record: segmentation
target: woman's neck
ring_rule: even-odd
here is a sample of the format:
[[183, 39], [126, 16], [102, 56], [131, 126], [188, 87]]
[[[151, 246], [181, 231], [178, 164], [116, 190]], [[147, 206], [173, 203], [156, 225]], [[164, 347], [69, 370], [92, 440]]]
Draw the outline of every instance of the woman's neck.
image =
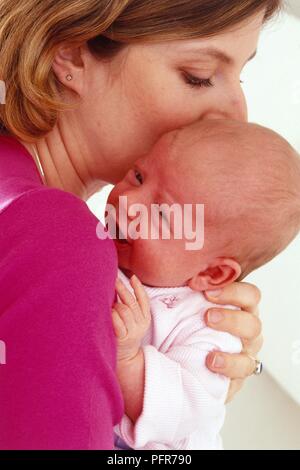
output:
[[70, 123], [58, 122], [54, 128], [43, 138], [39, 140], [34, 144], [26, 143], [22, 141], [21, 142], [32, 156], [35, 162], [39, 159], [44, 175], [47, 186], [60, 189], [74, 194], [85, 201], [101, 187], [101, 181], [94, 181], [90, 175], [88, 169], [88, 157], [85, 153], [84, 145], [80, 145], [80, 140], [77, 136], [81, 134], [76, 134], [76, 128], [70, 131]]

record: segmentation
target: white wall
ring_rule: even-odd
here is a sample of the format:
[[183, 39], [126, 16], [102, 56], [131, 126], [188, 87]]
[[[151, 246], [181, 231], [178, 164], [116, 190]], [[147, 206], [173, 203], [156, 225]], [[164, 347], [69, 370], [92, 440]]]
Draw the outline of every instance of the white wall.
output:
[[[279, 132], [285, 137], [300, 151], [300, 19], [284, 13], [275, 23], [268, 26], [262, 36], [257, 57], [254, 62], [249, 65], [243, 74], [245, 81], [245, 91], [249, 105], [249, 119], [267, 126]], [[265, 343], [262, 356], [268, 371], [300, 405], [300, 236], [296, 241], [278, 258], [249, 277], [249, 280], [254, 282], [261, 288], [263, 295], [261, 308], [264, 327]]]
[[[263, 295], [261, 309], [264, 328], [265, 343], [261, 356], [268, 372], [257, 378], [252, 378], [247, 381], [244, 389], [229, 406], [226, 423], [223, 432], [225, 449], [300, 449], [300, 260], [300, 237], [280, 256], [248, 278], [261, 288]], [[248, 99], [250, 120], [267, 126], [281, 133], [300, 151], [300, 0], [289, 1], [292, 11], [297, 13], [297, 17], [285, 14], [274, 24], [266, 28], [261, 40], [257, 59], [247, 67], [243, 75], [245, 82], [245, 92]]]
[[286, 8], [284, 9], [290, 13], [291, 13], [299, 18], [300, 18], [300, 4], [299, 0], [287, 0], [286, 3]]
[[235, 397], [232, 403], [228, 405], [227, 416], [222, 434], [224, 447], [227, 450], [291, 450], [295, 449], [300, 450], [300, 408], [292, 399], [287, 396], [267, 373], [259, 377], [251, 377], [246, 383], [243, 390]]

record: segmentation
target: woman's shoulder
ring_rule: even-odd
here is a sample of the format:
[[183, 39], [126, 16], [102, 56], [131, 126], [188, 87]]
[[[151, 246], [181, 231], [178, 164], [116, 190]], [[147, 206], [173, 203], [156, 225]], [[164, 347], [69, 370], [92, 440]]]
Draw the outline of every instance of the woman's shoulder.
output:
[[41, 187], [42, 183], [38, 174], [36, 166], [32, 158], [25, 148], [16, 139], [11, 136], [6, 136], [0, 135], [0, 212], [10, 205], [12, 201], [23, 195], [25, 193], [33, 189]]
[[12, 158], [9, 164], [0, 163], [0, 270], [5, 267], [7, 278], [15, 278], [17, 272], [23, 278], [23, 269], [30, 270], [35, 275], [35, 279], [47, 273], [51, 283], [57, 274], [62, 276], [65, 284], [67, 276], [72, 278], [74, 283], [79, 285], [81, 280], [94, 286], [98, 285], [100, 279], [111, 289], [114, 284], [117, 268], [117, 255], [113, 241], [102, 236], [104, 233], [103, 226], [90, 210], [85, 202], [71, 193], [59, 189], [46, 187], [41, 184], [34, 162], [31, 158], [22, 153], [22, 147], [10, 141], [5, 145], [8, 150], [4, 151], [4, 140], [0, 137], [0, 161]]
[[57, 189], [40, 186], [27, 191], [12, 201], [0, 215], [0, 322], [1, 338], [6, 342], [9, 365], [3, 367], [3, 385], [0, 389], [0, 401], [8, 403], [14, 390], [13, 398], [16, 409], [23, 411], [19, 414], [13, 413], [11, 407], [6, 408], [0, 427], [0, 440], [4, 448], [11, 446], [25, 448], [107, 448], [112, 447], [112, 427], [121, 417], [123, 411], [121, 396], [114, 372], [115, 362], [115, 340], [111, 322], [111, 308], [115, 295], [115, 283], [117, 268], [117, 256], [112, 240], [100, 240], [97, 235], [98, 220], [83, 201], [72, 194]]
[[[93, 309], [99, 306], [95, 299], [102, 299], [103, 303], [112, 304], [114, 299], [114, 287], [117, 271], [117, 254], [113, 241], [109, 239], [99, 239], [98, 234], [98, 220], [90, 211], [84, 201], [69, 193], [57, 189], [43, 188], [29, 191], [16, 200], [0, 214], [0, 286], [7, 290], [6, 301], [12, 302], [17, 298], [34, 302], [44, 298], [44, 307], [54, 311], [58, 303], [65, 309], [77, 309], [81, 312], [85, 309]], [[102, 320], [109, 320], [109, 314], [102, 315]], [[0, 300], [0, 312], [2, 303]]]
[[2, 248], [13, 240], [15, 244], [21, 243], [22, 247], [26, 246], [40, 252], [44, 250], [48, 253], [60, 253], [61, 257], [73, 256], [73, 263], [80, 256], [89, 256], [93, 264], [92, 257], [100, 253], [102, 260], [104, 256], [116, 263], [116, 252], [113, 241], [105, 237], [104, 227], [90, 210], [85, 202], [78, 197], [68, 192], [59, 189], [40, 186], [24, 192], [16, 198], [0, 213], [1, 227], [0, 237]]
[[59, 189], [43, 186], [35, 164], [32, 158], [25, 148], [13, 137], [0, 135], [0, 212], [1, 226], [4, 227], [2, 234], [8, 233], [9, 229], [19, 228], [25, 230], [31, 225], [31, 232], [37, 230], [41, 233], [51, 227], [51, 232], [55, 232], [56, 241], [61, 234], [66, 237], [70, 234], [77, 239], [82, 237], [91, 247], [91, 242], [97, 240], [96, 234], [104, 231], [99, 229], [99, 221], [92, 213], [85, 202], [71, 193]]

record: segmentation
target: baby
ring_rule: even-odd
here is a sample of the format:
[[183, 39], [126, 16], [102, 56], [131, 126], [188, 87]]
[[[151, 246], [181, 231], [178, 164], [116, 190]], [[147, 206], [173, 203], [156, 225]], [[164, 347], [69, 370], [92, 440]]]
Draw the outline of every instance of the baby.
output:
[[[205, 312], [214, 305], [201, 292], [219, 290], [231, 283], [244, 277], [276, 256], [293, 240], [300, 230], [300, 160], [298, 155], [286, 141], [275, 133], [258, 125], [227, 121], [207, 121], [198, 123], [163, 136], [148, 155], [140, 159], [110, 194], [108, 202], [120, 215], [120, 201], [127, 201], [126, 223], [135, 223], [138, 230], [144, 221], [133, 210], [135, 204], [143, 205], [151, 215], [151, 205], [204, 205], [204, 246], [195, 250], [187, 249], [187, 236], [176, 237], [175, 217], [167, 217], [161, 209], [161, 223], [168, 224], [170, 236], [166, 239], [149, 236], [140, 237], [124, 234], [117, 215], [117, 238], [115, 242], [119, 259], [119, 278], [117, 282], [118, 302], [114, 305], [112, 314], [118, 349], [117, 372], [125, 403], [125, 415], [116, 429], [116, 448], [153, 449], [222, 449], [220, 431], [224, 421], [225, 403], [229, 385], [229, 379], [209, 371], [205, 364], [207, 354], [214, 349], [236, 354], [242, 350], [240, 340], [226, 333], [218, 332], [207, 327], [204, 321]], [[196, 214], [190, 213], [194, 225]]]

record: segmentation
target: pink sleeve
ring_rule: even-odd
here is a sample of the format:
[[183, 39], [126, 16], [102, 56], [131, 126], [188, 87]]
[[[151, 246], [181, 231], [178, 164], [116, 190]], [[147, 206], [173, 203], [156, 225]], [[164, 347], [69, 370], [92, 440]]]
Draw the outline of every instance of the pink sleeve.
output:
[[91, 214], [84, 202], [72, 195], [55, 189], [42, 189], [26, 192], [0, 214], [0, 340], [6, 344], [6, 364], [0, 365], [0, 449], [113, 449], [113, 426], [122, 418], [123, 404], [115, 373], [115, 345], [111, 319], [111, 306], [114, 299], [114, 286], [117, 270], [117, 259], [112, 240], [101, 241], [96, 236], [97, 219]]

